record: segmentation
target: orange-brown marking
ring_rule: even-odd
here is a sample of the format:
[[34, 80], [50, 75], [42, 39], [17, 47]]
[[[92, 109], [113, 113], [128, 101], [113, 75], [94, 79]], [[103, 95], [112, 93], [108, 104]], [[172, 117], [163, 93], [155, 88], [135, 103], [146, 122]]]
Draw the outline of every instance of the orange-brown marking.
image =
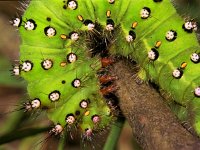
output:
[[100, 77], [99, 78], [100, 83], [108, 83], [109, 82], [117, 79], [117, 77], [115, 76], [104, 75]]
[[107, 57], [105, 57], [101, 59], [102, 67], [105, 67], [110, 65], [114, 63], [115, 62], [113, 58]]
[[106, 15], [109, 19], [111, 15], [111, 11], [109, 9], [106, 13]]
[[133, 22], [131, 28], [134, 29], [137, 27], [138, 23], [139, 22]]
[[84, 20], [82, 16], [80, 15], [77, 16], [77, 17], [79, 21], [83, 22]]
[[186, 61], [185, 63], [184, 61], [181, 65], [181, 69], [185, 69], [187, 65]]
[[114, 92], [118, 89], [117, 86], [113, 85], [110, 85], [110, 86], [100, 89], [100, 92], [104, 95], [108, 95], [109, 93], [113, 93]]
[[90, 111], [87, 111], [83, 114], [86, 116], [88, 116], [90, 113]]
[[63, 34], [62, 35], [61, 33], [60, 38], [64, 40], [68, 38], [67, 35]]
[[68, 64], [65, 62], [61, 62], [60, 65], [62, 67], [64, 67]]
[[155, 45], [156, 48], [159, 48], [161, 46], [162, 42], [161, 41], [157, 41]]

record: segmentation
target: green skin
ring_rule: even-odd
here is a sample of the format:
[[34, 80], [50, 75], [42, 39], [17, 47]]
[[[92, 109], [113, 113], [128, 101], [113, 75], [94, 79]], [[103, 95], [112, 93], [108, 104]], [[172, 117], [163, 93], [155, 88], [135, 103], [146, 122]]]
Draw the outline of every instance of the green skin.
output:
[[[37, 97], [41, 99], [42, 105], [51, 107], [55, 106], [48, 100], [48, 93], [55, 89], [59, 89], [61, 93], [61, 99], [58, 101], [64, 102], [59, 106], [63, 109], [52, 109], [49, 113], [49, 118], [56, 123], [60, 123], [64, 126], [64, 118], [67, 112], [73, 113], [77, 109], [81, 110], [74, 105], [79, 104], [81, 97], [80, 92], [85, 92], [87, 97], [91, 97], [90, 92], [97, 94], [92, 108], [91, 109], [91, 114], [102, 112], [102, 117], [105, 116], [110, 119], [102, 119], [102, 127], [110, 122], [112, 117], [107, 117], [106, 112], [102, 111], [97, 104], [101, 103], [100, 106], [108, 108], [104, 102], [98, 90], [99, 86], [95, 73], [100, 67], [100, 62], [98, 58], [90, 58], [84, 45], [84, 35], [79, 41], [81, 48], [69, 40], [64, 41], [60, 39], [60, 34], [68, 34], [73, 31], [87, 31], [87, 27], [76, 17], [80, 15], [85, 19], [89, 19], [94, 22], [96, 21], [105, 28], [107, 18], [106, 13], [109, 9], [111, 13], [110, 19], [114, 20], [115, 26], [115, 41], [110, 48], [110, 54], [117, 55], [127, 56], [137, 62], [142, 69], [138, 75], [141, 79], [146, 81], [150, 80], [159, 85], [160, 89], [169, 95], [175, 101], [183, 106], [177, 113], [180, 118], [185, 119], [190, 119], [198, 134], [200, 134], [200, 112], [198, 108], [199, 98], [194, 96], [194, 89], [200, 85], [199, 73], [200, 71], [199, 63], [195, 65], [190, 59], [190, 55], [195, 52], [200, 53], [200, 48], [195, 33], [188, 33], [181, 28], [185, 21], [177, 13], [174, 7], [169, 0], [164, 0], [161, 2], [155, 2], [152, 0], [116, 0], [114, 4], [109, 4], [107, 0], [77, 0], [78, 6], [77, 10], [63, 9], [64, 4], [63, 1], [51, 0], [45, 0], [41, 1], [37, 0], [31, 2], [23, 17], [23, 20], [30, 19], [36, 20], [37, 26], [36, 30], [30, 31], [26, 31], [23, 26], [19, 27], [22, 40], [20, 60], [32, 60], [35, 66], [32, 71], [20, 74], [29, 82], [28, 91], [31, 98]], [[60, 66], [60, 62], [64, 61], [66, 56], [70, 51], [75, 52], [78, 56], [78, 61], [63, 68]], [[155, 45], [156, 41], [162, 41], [161, 47], [157, 48], [159, 55], [157, 60], [153, 61], [148, 59], [148, 53]], [[47, 71], [43, 70], [40, 65], [41, 60], [50, 57], [55, 63], [53, 68]], [[179, 79], [175, 79], [172, 75], [173, 70], [180, 67], [183, 62], [187, 62], [187, 66], [183, 71], [183, 76]], [[76, 77], [83, 79], [88, 78], [83, 82], [84, 87], [75, 89], [68, 84]], [[89, 126], [94, 129], [94, 124], [92, 124], [90, 114], [89, 117], [83, 117], [80, 122], [80, 127], [85, 128]], [[176, 31], [178, 35], [176, 40], [170, 42], [165, 39], [166, 32], [172, 29]], [[50, 26], [55, 28], [57, 33], [54, 37], [48, 38], [44, 33], [44, 28]], [[146, 19], [141, 19], [140, 12], [143, 7], [147, 7], [151, 9], [150, 17]], [[130, 30], [133, 30], [136, 34], [136, 39], [132, 42], [127, 42], [125, 37], [128, 35]], [[136, 29], [131, 29], [132, 22], [138, 22]], [[66, 85], [61, 85], [62, 79], [67, 79]], [[65, 105], [70, 106], [69, 110], [64, 110]], [[46, 21], [46, 17], [51, 17], [51, 22]], [[91, 69], [90, 64], [96, 65], [95, 69]], [[92, 86], [95, 90], [84, 88]], [[80, 114], [84, 114], [83, 109]], [[70, 101], [75, 98], [74, 102]]]
[[[109, 125], [113, 120], [113, 116], [107, 114], [110, 109], [105, 102], [99, 90], [100, 88], [99, 82], [96, 73], [101, 67], [100, 59], [96, 57], [91, 58], [89, 52], [86, 48], [85, 41], [85, 33], [82, 31], [88, 29], [80, 20], [75, 24], [67, 24], [72, 22], [73, 17], [71, 16], [77, 17], [78, 13], [77, 11], [69, 10], [64, 10], [60, 13], [67, 15], [60, 17], [59, 11], [55, 14], [50, 10], [56, 7], [63, 7], [63, 3], [57, 3], [57, 1], [32, 1], [29, 6], [23, 17], [23, 21], [30, 19], [34, 20], [37, 25], [36, 29], [29, 31], [24, 28], [24, 22], [19, 28], [22, 41], [20, 48], [20, 58], [21, 62], [28, 60], [32, 62], [33, 66], [32, 70], [27, 72], [21, 71], [20, 75], [28, 82], [28, 93], [31, 99], [39, 98], [41, 102], [41, 107], [48, 107], [47, 116], [56, 124], [60, 123], [63, 128], [73, 126], [67, 124], [65, 120], [67, 114], [75, 114], [76, 122], [83, 132], [84, 132], [87, 127], [93, 130], [100, 130]], [[69, 39], [65, 40], [59, 38], [61, 34], [69, 35], [71, 31], [75, 31], [81, 35], [78, 41], [73, 41]], [[56, 35], [52, 37], [47, 37], [44, 33], [44, 27], [50, 26], [56, 29]], [[49, 93], [58, 90], [61, 94], [59, 100], [53, 103], [49, 98]], [[46, 59], [50, 59], [53, 63], [53, 67], [45, 71], [41, 66], [41, 62]], [[69, 63], [66, 60], [66, 56], [71, 52], [75, 53], [78, 59], [74, 63]], [[79, 104], [83, 99], [90, 99], [90, 103], [87, 109], [81, 108]], [[70, 83], [77, 78], [81, 80], [81, 86], [75, 89]], [[93, 115], [98, 115], [101, 121], [96, 124], [91, 119]], [[68, 63], [64, 67], [59, 65], [63, 62]], [[50, 22], [46, 20], [47, 17], [52, 17]], [[81, 113], [76, 116], [75, 113], [77, 110]], [[89, 115], [84, 115], [86, 111], [89, 111]], [[33, 12], [38, 12], [38, 15], [33, 15]], [[46, 6], [53, 6], [53, 8], [46, 8]], [[83, 6], [79, 8], [85, 9]], [[81, 15], [87, 16], [85, 13]], [[64, 84], [61, 82], [66, 81]], [[64, 22], [67, 20], [68, 23]], [[81, 3], [79, 3], [80, 7]]]
[[[114, 46], [112, 53], [121, 55], [128, 56], [137, 62], [141, 67], [141, 72], [138, 76], [145, 81], [150, 80], [154, 82], [159, 85], [160, 89], [169, 94], [171, 98], [187, 108], [183, 111], [177, 112], [180, 115], [187, 115], [180, 117], [191, 121], [198, 134], [200, 133], [199, 109], [198, 108], [199, 98], [194, 96], [194, 89], [200, 85], [200, 80], [199, 76], [200, 68], [199, 64], [194, 64], [190, 59], [190, 55], [195, 52], [200, 52], [200, 49], [195, 33], [188, 33], [182, 29], [182, 25], [184, 24], [184, 20], [177, 14], [175, 9], [171, 3], [167, 0], [163, 0], [162, 2], [157, 3], [150, 1], [143, 0], [145, 1], [134, 1], [134, 5], [130, 5], [128, 10], [123, 20], [127, 24], [122, 24], [122, 29], [126, 34], [130, 29], [131, 23], [137, 21], [138, 25], [135, 30], [137, 37], [135, 41], [131, 45], [125, 41], [126, 42], [122, 41], [119, 37], [120, 42], [117, 42], [116, 46]], [[148, 52], [155, 46], [156, 41], [161, 41], [162, 45], [158, 49], [159, 55], [158, 59], [154, 61], [150, 61], [148, 57]], [[175, 79], [172, 75], [173, 70], [180, 67], [183, 62], [187, 62], [187, 67], [184, 69], [182, 79]], [[177, 40], [170, 42], [165, 39], [165, 35], [167, 31], [174, 29], [178, 34]], [[140, 10], [144, 7], [149, 7], [151, 10], [151, 17], [147, 19], [140, 19]], [[120, 49], [115, 48], [120, 45], [125, 45]]]

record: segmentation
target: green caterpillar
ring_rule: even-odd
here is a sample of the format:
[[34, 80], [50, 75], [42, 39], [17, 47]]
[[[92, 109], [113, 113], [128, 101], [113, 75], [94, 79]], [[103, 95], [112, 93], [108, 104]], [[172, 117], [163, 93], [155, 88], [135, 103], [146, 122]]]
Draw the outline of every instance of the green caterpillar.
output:
[[[175, 9], [169, 0], [95, 0], [66, 0], [62, 1], [52, 0], [38, 0], [36, 1], [31, 1], [22, 18], [17, 18], [13, 21], [13, 25], [19, 27], [22, 42], [20, 48], [20, 65], [16, 65], [13, 70], [13, 74], [22, 76], [28, 83], [28, 93], [32, 101], [25, 104], [25, 108], [27, 111], [40, 108], [49, 110], [47, 112], [49, 119], [53, 121], [56, 127], [50, 131], [56, 135], [62, 132], [64, 128], [80, 127], [81, 131], [88, 137], [95, 131], [102, 130], [112, 122], [114, 117], [112, 114], [112, 105], [107, 104], [103, 96], [115, 90], [114, 86], [110, 86], [102, 89], [98, 77], [99, 71], [102, 67], [102, 63], [106, 60], [109, 65], [111, 61], [110, 56], [127, 56], [137, 62], [141, 69], [138, 75], [142, 80], [154, 82], [159, 86], [161, 90], [170, 95], [170, 98], [180, 104], [184, 108], [184, 119], [192, 117], [191, 121], [198, 134], [200, 131], [199, 112], [198, 107], [200, 95], [200, 83], [199, 74], [200, 51], [198, 42], [194, 31], [197, 31], [197, 24], [192, 18], [185, 21], [178, 15]], [[112, 81], [116, 77], [108, 77], [107, 81]]]
[[[71, 13], [74, 13], [72, 8], [69, 10], [64, 10], [67, 3], [69, 7], [71, 3], [77, 5], [77, 2], [72, 1], [68, 2], [46, 1], [32, 1], [21, 19], [17, 18], [13, 21], [13, 25], [19, 27], [22, 43], [20, 47], [20, 64], [14, 66], [13, 73], [15, 75], [19, 75], [25, 79], [28, 83], [28, 91], [31, 101], [24, 104], [24, 109], [28, 111], [36, 109], [47, 109], [47, 113], [50, 120], [54, 121], [55, 127], [49, 132], [56, 135], [61, 133], [66, 128], [67, 132], [74, 128], [80, 128], [85, 138], [90, 138], [96, 131], [101, 130], [113, 122], [114, 118], [111, 112], [111, 108], [107, 105], [102, 93], [100, 91], [100, 84], [97, 73], [101, 68], [101, 61], [100, 57], [92, 57], [92, 54], [89, 50], [89, 44], [87, 44], [85, 39], [89, 37], [90, 33], [90, 24], [87, 26], [80, 22], [76, 27], [65, 22]], [[65, 17], [61, 20], [54, 12], [49, 9], [45, 3], [49, 3], [52, 4], [54, 3], [55, 7], [62, 5], [63, 12], [67, 12]], [[40, 15], [33, 15], [32, 12], [37, 10]], [[43, 10], [46, 9], [42, 15], [39, 11]], [[81, 6], [81, 3], [85, 3], [85, 0], [78, 4]]]

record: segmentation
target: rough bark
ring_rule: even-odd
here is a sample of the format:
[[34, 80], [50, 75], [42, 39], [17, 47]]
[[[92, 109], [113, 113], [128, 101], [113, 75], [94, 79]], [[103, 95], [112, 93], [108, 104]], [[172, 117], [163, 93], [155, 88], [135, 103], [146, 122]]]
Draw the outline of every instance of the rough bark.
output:
[[145, 83], [141, 84], [136, 83], [134, 74], [136, 73], [136, 68], [134, 72], [134, 70], [130, 70], [130, 66], [129, 68], [127, 64], [121, 61], [114, 65], [112, 71], [114, 75], [118, 76], [118, 80], [114, 83], [119, 87], [117, 94], [120, 99], [120, 106], [123, 113], [127, 119], [129, 123], [132, 128], [134, 136], [137, 138], [137, 142], [140, 144], [143, 149], [150, 150], [171, 150], [184, 149], [190, 150], [195, 149], [200, 149], [200, 142], [198, 138], [192, 135], [182, 126], [178, 120], [165, 103], [162, 98], [157, 91]]

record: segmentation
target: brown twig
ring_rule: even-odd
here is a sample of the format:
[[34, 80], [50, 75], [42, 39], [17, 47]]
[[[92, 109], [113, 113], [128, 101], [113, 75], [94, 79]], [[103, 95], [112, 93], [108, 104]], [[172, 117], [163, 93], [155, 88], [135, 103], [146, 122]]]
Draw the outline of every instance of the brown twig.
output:
[[144, 83], [143, 84], [139, 84], [135, 82], [135, 77], [133, 76], [137, 72], [132, 72], [125, 62], [120, 61], [114, 65], [112, 71], [113, 75], [117, 75], [119, 79], [116, 81], [116, 85], [121, 88], [116, 92], [120, 99], [120, 106], [122, 111], [127, 119], [129, 123], [132, 128], [134, 136], [136, 137], [138, 142], [143, 149], [152, 150], [171, 150], [184, 149], [190, 150], [195, 149], [195, 150], [200, 148], [200, 143], [199, 139], [190, 134], [186, 129], [182, 127], [182, 126], [178, 120], [164, 102], [162, 98], [157, 91], [148, 85]]

